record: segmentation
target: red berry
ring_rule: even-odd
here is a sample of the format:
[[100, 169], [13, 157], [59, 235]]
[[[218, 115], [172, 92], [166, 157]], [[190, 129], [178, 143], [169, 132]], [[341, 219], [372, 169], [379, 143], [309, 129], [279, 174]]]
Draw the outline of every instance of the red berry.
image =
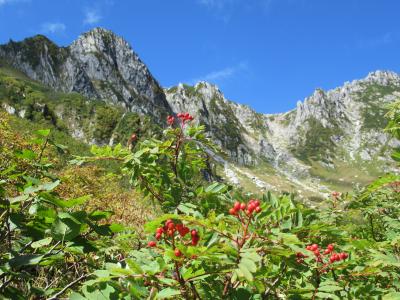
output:
[[237, 213], [237, 211], [233, 208], [232, 207], [229, 211], [229, 214], [234, 215], [238, 214]]
[[191, 232], [191, 236], [194, 237], [192, 236], [197, 236], [198, 234], [197, 230], [193, 229]]
[[311, 245], [307, 245], [309, 246], [306, 246], [306, 250], [310, 250], [311, 252]]
[[175, 249], [174, 252], [175, 256], [178, 257], [182, 256], [182, 254], [180, 250], [179, 249]]
[[175, 228], [175, 224], [172, 222], [170, 223], [168, 223], [167, 228], [171, 230]]
[[324, 251], [324, 255], [331, 253], [331, 250], [327, 249]]
[[246, 206], [246, 204], [245, 203], [241, 203], [240, 208], [241, 210], [245, 210]]
[[233, 208], [235, 209], [233, 210], [239, 211], [241, 206], [240, 202], [236, 201]]
[[316, 251], [313, 251], [315, 256], [320, 256], [320, 254], [319, 250], [314, 250]]
[[311, 244], [310, 250], [313, 251], [317, 250], [318, 249], [318, 245], [317, 244], [313, 244], [312, 246]]
[[256, 206], [257, 207], [260, 205], [260, 201], [259, 200], [255, 200], [254, 203]]
[[327, 247], [327, 249], [331, 250], [331, 252], [334, 248], [334, 245], [333, 244], [329, 244]]
[[148, 244], [149, 247], [155, 247], [156, 246], [156, 242], [154, 241], [149, 241]]
[[340, 259], [343, 260], [347, 258], [348, 257], [347, 253], [340, 253], [339, 256]]
[[157, 227], [156, 233], [158, 233], [162, 234], [164, 232], [163, 228], [159, 227], [158, 229]]
[[260, 213], [262, 211], [261, 207], [257, 206], [255, 209], [256, 213]]
[[173, 236], [175, 231], [174, 229], [168, 229], [167, 233], [169, 236]]
[[155, 238], [158, 240], [160, 240], [162, 236], [162, 234], [160, 233], [156, 233]]
[[198, 244], [199, 240], [199, 239], [197, 236], [196, 238], [192, 238], [191, 244], [194, 246], [196, 246]]

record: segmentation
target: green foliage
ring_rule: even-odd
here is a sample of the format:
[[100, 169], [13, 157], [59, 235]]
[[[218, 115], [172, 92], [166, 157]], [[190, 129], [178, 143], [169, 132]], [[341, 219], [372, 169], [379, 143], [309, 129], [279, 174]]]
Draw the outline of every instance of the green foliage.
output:
[[5, 241], [0, 244], [0, 297], [5, 298], [19, 299], [34, 298], [46, 298], [61, 291], [66, 284], [86, 278], [91, 271], [101, 266], [93, 257], [94, 253], [99, 256], [104, 257], [111, 255], [107, 250], [109, 238], [124, 228], [113, 224], [108, 224], [103, 221], [109, 215], [100, 211], [87, 212], [79, 208], [90, 198], [84, 197], [72, 199], [61, 199], [55, 190], [61, 182], [52, 172], [53, 164], [45, 155], [49, 146], [57, 149], [65, 149], [60, 145], [52, 142], [50, 130], [38, 130], [32, 142], [34, 147], [15, 152], [15, 158], [9, 162], [8, 169], [0, 169], [0, 240]]
[[[83, 168], [90, 163], [114, 160], [120, 167], [122, 176], [128, 177], [132, 185], [147, 198], [159, 204], [163, 212], [145, 225], [146, 238], [139, 238], [122, 225], [108, 222], [111, 213], [107, 211], [82, 209], [90, 199], [81, 195], [67, 200], [57, 193], [62, 183], [52, 171], [53, 163], [46, 149], [50, 147], [62, 147], [51, 142], [51, 133], [48, 129], [36, 132], [33, 145], [23, 143], [14, 151], [1, 139], [1, 158], [10, 160], [1, 163], [0, 178], [0, 238], [5, 241], [0, 247], [0, 297], [5, 298], [44, 298], [55, 299], [66, 296], [72, 299], [352, 299], [397, 299], [400, 292], [400, 177], [395, 174], [388, 174], [351, 195], [335, 193], [321, 205], [322, 209], [311, 209], [296, 201], [293, 196], [286, 194], [279, 196], [268, 193], [257, 200], [241, 194], [221, 183], [214, 181], [210, 171], [211, 159], [206, 152], [213, 146], [205, 136], [203, 127], [189, 126], [190, 116], [181, 115], [181, 121], [165, 130], [160, 138], [144, 139], [129, 147], [92, 146], [91, 156], [76, 156], [73, 163]], [[388, 131], [397, 136], [400, 123], [399, 113], [396, 105], [389, 115]], [[0, 122], [0, 134], [4, 134], [7, 124]]]
[[[145, 194], [160, 202], [167, 213], [144, 226], [149, 234], [149, 247], [127, 253], [126, 264], [109, 264], [102, 270], [94, 274], [94, 279], [85, 282], [80, 297], [88, 299], [94, 296], [98, 289], [109, 289], [119, 294], [120, 298], [130, 298], [227, 299], [377, 299], [395, 297], [400, 290], [399, 230], [400, 223], [397, 217], [400, 209], [398, 176], [388, 176], [377, 181], [353, 196], [335, 193], [324, 205], [323, 211], [306, 208], [288, 195], [277, 197], [269, 193], [260, 200], [260, 207], [257, 213], [229, 210], [234, 198], [244, 203], [249, 198], [236, 194], [217, 182], [205, 188], [193, 183], [193, 176], [205, 166], [200, 158], [205, 141], [190, 134], [202, 133], [203, 128], [182, 127], [166, 129], [163, 140], [149, 140], [139, 144], [133, 154], [127, 154], [121, 149], [105, 149], [97, 154], [98, 158], [111, 156], [123, 162], [123, 166], [132, 179], [132, 183], [141, 187]], [[307, 245], [314, 243], [324, 247], [332, 243], [335, 250], [316, 254], [305, 249]], [[341, 250], [347, 257], [339, 261], [331, 261], [331, 253]]]
[[116, 143], [126, 143], [133, 132], [140, 133], [140, 139], [159, 134], [162, 130], [148, 117], [142, 117], [135, 113], [131, 112], [127, 112], [121, 107], [112, 106], [98, 100], [93, 99], [89, 100], [82, 96], [76, 93], [64, 93], [56, 92], [28, 79], [10, 74], [4, 66], [0, 68], [0, 102], [5, 103], [15, 109], [17, 113], [41, 127], [50, 127], [55, 128], [57, 133], [63, 132], [67, 135], [77, 135], [87, 141], [95, 141], [101, 144], [108, 144], [111, 139]]
[[304, 143], [293, 150], [295, 155], [300, 159], [306, 162], [310, 163], [310, 160], [320, 160], [324, 161], [329, 162], [329, 158], [333, 155], [336, 145], [332, 139], [333, 136], [339, 136], [342, 134], [340, 128], [334, 124], [329, 125], [332, 127], [324, 127], [317, 119], [311, 118], [307, 120], [307, 129], [303, 139]]

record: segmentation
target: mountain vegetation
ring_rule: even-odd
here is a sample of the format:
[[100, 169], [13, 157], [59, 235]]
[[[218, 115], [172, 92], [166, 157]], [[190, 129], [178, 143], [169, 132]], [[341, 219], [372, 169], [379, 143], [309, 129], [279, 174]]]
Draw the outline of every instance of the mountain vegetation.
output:
[[254, 112], [251, 108], [227, 100], [216, 86], [205, 82], [163, 89], [126, 42], [109, 31], [98, 28], [83, 35], [69, 47], [59, 47], [42, 35], [0, 47], [0, 298], [9, 299], [372, 299], [400, 299], [400, 177], [397, 169], [400, 158], [400, 78], [396, 73], [380, 71], [331, 91], [318, 90], [292, 111], [284, 114], [265, 115]]

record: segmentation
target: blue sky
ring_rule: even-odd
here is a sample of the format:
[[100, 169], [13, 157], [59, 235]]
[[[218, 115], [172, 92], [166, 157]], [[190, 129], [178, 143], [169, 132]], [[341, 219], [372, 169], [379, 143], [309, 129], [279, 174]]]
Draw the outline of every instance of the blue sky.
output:
[[282, 112], [294, 108], [297, 101], [309, 96], [315, 88], [330, 89], [352, 80], [365, 77], [371, 70], [384, 69], [400, 72], [400, 1], [396, 0], [175, 0], [103, 0], [96, 1], [79, 0], [0, 0], [0, 43], [6, 43], [9, 39], [18, 40], [39, 33], [45, 34], [59, 45], [67, 45], [81, 33], [97, 26], [108, 28], [127, 39], [161, 84], [166, 87], [175, 85], [179, 82], [193, 83], [199, 80], [207, 80], [217, 84], [228, 98], [237, 102], [250, 105], [258, 111], [266, 113]]

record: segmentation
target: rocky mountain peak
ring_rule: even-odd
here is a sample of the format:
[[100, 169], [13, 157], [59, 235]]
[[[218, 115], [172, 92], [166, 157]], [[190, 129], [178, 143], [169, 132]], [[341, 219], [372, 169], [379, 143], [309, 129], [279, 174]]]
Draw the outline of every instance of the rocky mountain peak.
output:
[[46, 38], [39, 36], [19, 42], [0, 46], [0, 57], [32, 78], [39, 81], [52, 88], [65, 92], [78, 92], [89, 98], [95, 98], [124, 107], [128, 110], [134, 111], [144, 114], [152, 114], [157, 120], [171, 112], [163, 91], [146, 66], [139, 58], [127, 41], [108, 30], [101, 28], [95, 28], [83, 34], [68, 47], [59, 47]]
[[386, 71], [376, 70], [378, 71], [370, 72], [368, 75], [363, 81], [365, 82], [374, 83], [381, 85], [385, 85], [392, 84], [400, 85], [400, 78], [399, 74], [396, 73], [391, 71]]

